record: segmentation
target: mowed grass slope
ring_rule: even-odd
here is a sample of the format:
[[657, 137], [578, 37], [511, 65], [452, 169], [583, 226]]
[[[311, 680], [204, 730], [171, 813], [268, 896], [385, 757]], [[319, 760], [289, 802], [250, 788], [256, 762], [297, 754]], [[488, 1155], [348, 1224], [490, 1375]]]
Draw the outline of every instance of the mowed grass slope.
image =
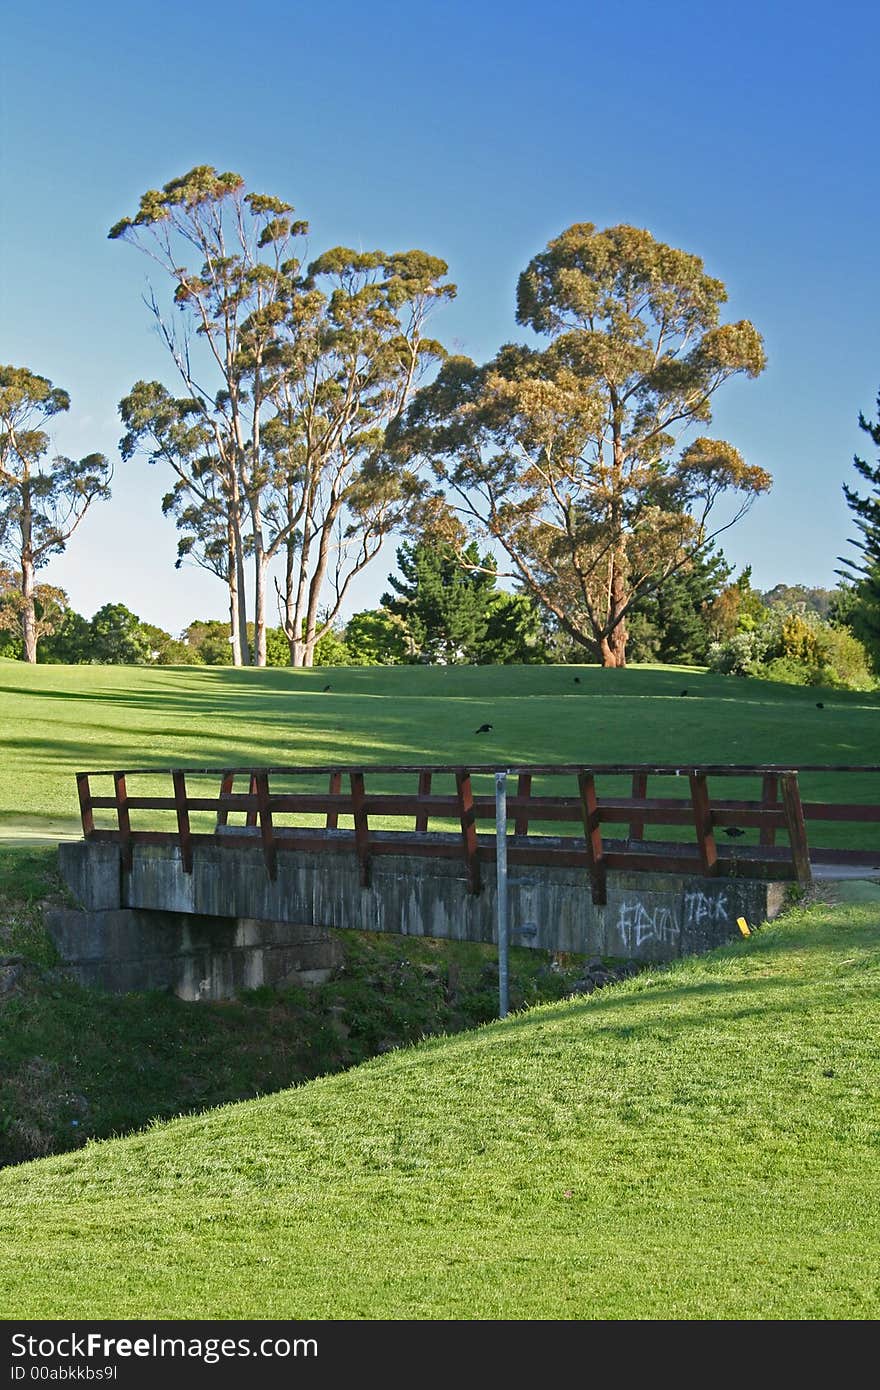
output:
[[[607, 761], [852, 763], [880, 761], [880, 696], [820, 691], [711, 675], [690, 669], [645, 667], [609, 672], [595, 667], [431, 668], [326, 668], [309, 671], [204, 668], [32, 667], [0, 660], [0, 833], [13, 838], [78, 833], [75, 771], [108, 768], [355, 762], [394, 763]], [[806, 794], [861, 800], [876, 798], [876, 787], [832, 776], [803, 781]], [[484, 721], [495, 725], [490, 735], [474, 735]]]
[[880, 1006], [880, 904], [871, 888], [865, 902], [800, 910], [749, 940], [581, 999], [536, 1009], [471, 1033], [424, 1043], [278, 1095], [166, 1124], [150, 1132], [0, 1172], [0, 1307], [13, 1317], [180, 1317], [443, 1318], [873, 1319], [880, 1315]]

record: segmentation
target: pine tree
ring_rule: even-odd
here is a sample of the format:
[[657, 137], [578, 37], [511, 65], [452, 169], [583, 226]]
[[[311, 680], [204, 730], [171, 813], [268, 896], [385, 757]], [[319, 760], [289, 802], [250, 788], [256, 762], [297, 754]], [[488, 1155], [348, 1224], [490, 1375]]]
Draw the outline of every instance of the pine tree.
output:
[[722, 554], [708, 549], [694, 557], [685, 569], [669, 577], [663, 585], [637, 602], [633, 607], [630, 628], [631, 655], [635, 660], [690, 664], [698, 664], [704, 661], [713, 635], [707, 621], [707, 610], [727, 583], [732, 571]]
[[[880, 459], [874, 467], [856, 454], [853, 461], [857, 473], [870, 487], [866, 497], [844, 483], [843, 490], [847, 504], [855, 517], [859, 538], [851, 538], [849, 543], [859, 552], [859, 560], [839, 556], [845, 568], [837, 572], [846, 580], [855, 585], [852, 603], [848, 604], [847, 623], [867, 648], [876, 668], [880, 670]], [[859, 426], [880, 449], [880, 393], [877, 394], [878, 419], [872, 423], [860, 411]]]
[[389, 581], [394, 592], [383, 595], [381, 604], [404, 623], [413, 657], [432, 663], [455, 664], [479, 660], [479, 648], [487, 630], [489, 601], [496, 585], [494, 562], [490, 556], [480, 557], [476, 543], [470, 543], [459, 556], [451, 544], [420, 542], [403, 544], [397, 551], [397, 562], [402, 578], [390, 574]]

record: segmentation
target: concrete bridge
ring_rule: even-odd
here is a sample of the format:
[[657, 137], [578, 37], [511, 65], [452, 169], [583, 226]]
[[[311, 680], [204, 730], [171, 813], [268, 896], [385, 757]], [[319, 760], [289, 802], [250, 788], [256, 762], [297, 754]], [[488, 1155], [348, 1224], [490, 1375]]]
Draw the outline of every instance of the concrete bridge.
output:
[[[478, 831], [479, 820], [494, 818], [494, 800], [478, 789], [494, 768], [358, 768], [173, 770], [172, 796], [162, 795], [162, 772], [79, 774], [84, 840], [59, 846], [62, 874], [80, 909], [52, 913], [48, 924], [62, 957], [81, 981], [117, 991], [162, 988], [188, 999], [223, 999], [246, 987], [326, 979], [339, 951], [331, 927], [492, 943], [496, 938], [495, 839]], [[512, 943], [547, 950], [657, 961], [708, 949], [739, 933], [738, 917], [755, 924], [778, 913], [791, 881], [806, 883], [818, 861], [880, 865], [878, 851], [810, 850], [806, 834], [807, 819], [880, 821], [878, 803], [802, 803], [796, 769], [773, 767], [564, 766], [515, 768], [507, 849]], [[690, 826], [691, 842], [645, 839], [648, 825]], [[647, 797], [648, 779], [672, 784], [677, 796]], [[629, 796], [604, 794], [597, 782], [618, 789], [622, 777], [631, 779]], [[93, 779], [112, 778], [113, 795], [94, 795]], [[604, 822], [626, 826], [626, 838], [605, 838]], [[559, 821], [574, 822], [580, 834], [548, 834]], [[411, 776], [419, 781], [415, 793], [388, 789]], [[738, 798], [710, 796], [710, 787], [732, 785]], [[716, 825], [739, 833], [727, 843], [716, 844]], [[760, 795], [742, 798], [749, 779], [760, 779]], [[129, 782], [141, 779], [149, 794], [131, 796]], [[303, 784], [321, 778], [325, 788], [303, 791]], [[171, 813], [174, 830], [153, 828]], [[143, 817], [146, 828], [134, 829], [132, 816]], [[775, 845], [780, 829], [789, 843]], [[99, 823], [110, 812], [116, 824]]]
[[[184, 873], [177, 847], [151, 844], [134, 849], [131, 870], [123, 870], [118, 845], [69, 843], [60, 846], [62, 875], [85, 911], [53, 913], [49, 926], [60, 952], [83, 981], [116, 991], [165, 987], [188, 999], [230, 997], [240, 988], [324, 979], [336, 960], [332, 927], [491, 943], [496, 939], [496, 889], [489, 879], [478, 894], [469, 893], [465, 871], [456, 861], [395, 854], [377, 860], [368, 887], [361, 886], [357, 862], [350, 853], [278, 852], [275, 879], [267, 875], [261, 849], [243, 838], [232, 853], [222, 846], [195, 846], [191, 873]], [[609, 875], [605, 904], [595, 906], [583, 874], [576, 869], [537, 865], [511, 872], [509, 887], [512, 944], [550, 950], [657, 961], [710, 948], [738, 933], [739, 915], [754, 923], [772, 917], [784, 901], [785, 884], [750, 879], [717, 879], [659, 873], [615, 872]]]

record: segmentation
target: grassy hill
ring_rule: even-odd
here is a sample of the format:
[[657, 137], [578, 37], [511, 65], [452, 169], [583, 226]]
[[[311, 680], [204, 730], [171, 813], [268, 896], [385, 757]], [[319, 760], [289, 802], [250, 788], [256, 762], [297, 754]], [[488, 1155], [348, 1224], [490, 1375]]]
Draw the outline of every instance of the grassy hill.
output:
[[[78, 1148], [92, 1139], [128, 1133], [157, 1120], [267, 1093], [354, 1065], [374, 1055], [432, 1034], [457, 1032], [498, 1016], [497, 957], [492, 946], [346, 931], [337, 932], [340, 960], [329, 981], [317, 987], [262, 988], [243, 992], [236, 1001], [192, 1006], [163, 991], [115, 996], [81, 987], [66, 977], [42, 923], [42, 904], [61, 893], [51, 846], [12, 846], [0, 843], [0, 1166]], [[510, 984], [513, 1009], [561, 997], [584, 973], [584, 958], [513, 947]], [[627, 967], [618, 965], [600, 972], [602, 983]]]
[[457, 1037], [433, 1040], [277, 1095], [162, 1125], [140, 1135], [0, 1172], [0, 1298], [15, 1317], [620, 1318], [876, 1318], [880, 1313], [880, 1065], [876, 1043], [880, 1021], [880, 909], [874, 888], [863, 889], [864, 901], [800, 909], [752, 939], [567, 1003], [545, 1006]]
[[[0, 837], [23, 840], [79, 833], [73, 773], [97, 767], [302, 763], [320, 765], [336, 761], [409, 762], [697, 761], [852, 762], [880, 760], [880, 695], [821, 692], [676, 668], [641, 667], [609, 672], [595, 667], [431, 668], [329, 668], [307, 671], [204, 668], [32, 667], [0, 661]], [[844, 795], [839, 777], [804, 779], [806, 793]], [[848, 783], [845, 794], [854, 801], [876, 795], [875, 788]], [[490, 736], [474, 736], [483, 721], [495, 724]]]
[[[336, 1069], [431, 1030], [460, 1028], [487, 1016], [495, 994], [481, 947], [432, 961], [430, 944], [350, 942], [350, 976], [312, 995], [257, 995], [230, 1005], [194, 1009], [167, 998], [101, 999], [57, 976], [38, 922], [52, 840], [79, 831], [73, 774], [81, 768], [245, 763], [623, 761], [880, 762], [879, 697], [799, 689], [672, 668], [444, 668], [265, 670], [25, 667], [0, 663], [0, 942], [21, 957], [21, 980], [0, 1013], [0, 1151], [13, 1159], [187, 1110], [204, 1112], [0, 1173], [0, 1305], [22, 1317], [875, 1318], [879, 1313], [877, 984], [880, 977], [880, 904], [869, 886], [866, 899], [796, 912], [754, 939], [578, 1000], [534, 1009], [498, 1024], [387, 1053], [344, 1073]], [[515, 1002], [532, 1002], [564, 987], [531, 952], [516, 953]], [[828, 775], [802, 779], [806, 795], [875, 799], [877, 787]], [[870, 827], [834, 827], [838, 836], [870, 845]], [[262, 1094], [262, 1099], [206, 1111], [224, 1098]], [[472, 733], [485, 720], [496, 726], [488, 738]], [[327, 1071], [295, 1089], [263, 1093]]]

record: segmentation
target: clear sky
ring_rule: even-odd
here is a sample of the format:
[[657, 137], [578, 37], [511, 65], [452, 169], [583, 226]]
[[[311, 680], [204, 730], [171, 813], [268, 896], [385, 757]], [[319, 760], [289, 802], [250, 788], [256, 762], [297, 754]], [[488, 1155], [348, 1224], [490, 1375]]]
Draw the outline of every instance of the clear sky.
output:
[[[176, 532], [159, 508], [169, 478], [144, 463], [119, 463], [117, 403], [137, 378], [172, 378], [142, 300], [148, 264], [132, 247], [105, 239], [110, 224], [135, 210], [140, 194], [203, 162], [242, 173], [250, 187], [284, 197], [311, 223], [310, 254], [339, 243], [391, 250], [419, 246], [446, 259], [460, 294], [432, 323], [447, 345], [481, 360], [521, 333], [513, 319], [516, 275], [550, 238], [575, 221], [629, 222], [704, 258], [709, 271], [727, 283], [731, 318], [751, 317], [765, 337], [770, 366], [758, 381], [731, 382], [717, 397], [713, 431], [774, 474], [775, 488], [725, 540], [725, 553], [764, 589], [779, 581], [829, 586], [852, 526], [840, 491], [855, 451], [869, 442], [856, 427], [859, 408], [872, 415], [880, 379], [878, 268], [878, 7], [875, 3], [748, 0], [732, 5], [631, 0], [627, 6], [584, 0], [451, 0], [443, 4], [340, 0], [330, 6], [266, 0], [257, 8], [217, 1], [27, 5], [20, 0], [5, 10], [0, 57], [0, 361], [27, 366], [70, 390], [73, 409], [54, 431], [56, 450], [77, 456], [99, 449], [116, 460], [113, 501], [95, 508], [64, 555], [43, 571], [86, 616], [110, 599], [175, 632], [194, 617], [225, 616], [224, 586], [193, 568], [175, 572]], [[390, 546], [363, 579], [348, 610], [375, 604], [393, 560]]]

